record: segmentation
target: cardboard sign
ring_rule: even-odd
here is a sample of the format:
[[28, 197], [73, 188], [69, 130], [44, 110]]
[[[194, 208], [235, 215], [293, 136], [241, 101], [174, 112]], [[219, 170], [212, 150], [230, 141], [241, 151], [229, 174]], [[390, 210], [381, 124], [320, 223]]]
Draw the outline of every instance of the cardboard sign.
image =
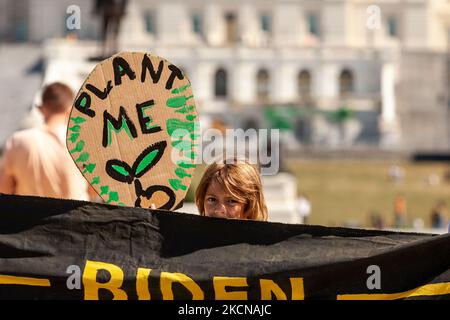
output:
[[74, 161], [84, 176], [102, 198], [108, 203], [149, 208], [151, 204], [155, 204], [156, 208], [169, 210], [181, 207], [195, 169], [196, 141], [199, 137], [199, 126], [191, 84], [181, 70], [166, 60], [152, 54], [124, 52], [113, 56], [97, 65], [85, 81], [77, 95], [71, 113], [67, 133], [67, 147]]

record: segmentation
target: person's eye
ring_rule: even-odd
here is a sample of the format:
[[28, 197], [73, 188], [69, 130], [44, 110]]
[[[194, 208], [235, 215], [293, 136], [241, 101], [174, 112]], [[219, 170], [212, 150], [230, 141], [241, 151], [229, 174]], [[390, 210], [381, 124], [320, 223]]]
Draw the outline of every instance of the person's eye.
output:
[[238, 201], [233, 199], [229, 199], [227, 202], [232, 205], [236, 205], [238, 202]]
[[213, 203], [217, 200], [213, 197], [208, 197], [207, 200], [208, 203]]

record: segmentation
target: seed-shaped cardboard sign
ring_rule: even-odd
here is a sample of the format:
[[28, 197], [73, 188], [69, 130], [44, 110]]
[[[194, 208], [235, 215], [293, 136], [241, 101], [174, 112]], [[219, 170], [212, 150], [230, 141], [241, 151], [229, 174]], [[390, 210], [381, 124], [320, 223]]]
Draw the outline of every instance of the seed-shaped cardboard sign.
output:
[[95, 190], [107, 203], [148, 208], [153, 204], [158, 208], [170, 210], [181, 207], [192, 178], [195, 167], [197, 140], [199, 136], [199, 126], [191, 84], [181, 70], [166, 60], [151, 54], [124, 51], [98, 64], [85, 81], [77, 95], [71, 113], [67, 133], [67, 147], [74, 161], [84, 176]]

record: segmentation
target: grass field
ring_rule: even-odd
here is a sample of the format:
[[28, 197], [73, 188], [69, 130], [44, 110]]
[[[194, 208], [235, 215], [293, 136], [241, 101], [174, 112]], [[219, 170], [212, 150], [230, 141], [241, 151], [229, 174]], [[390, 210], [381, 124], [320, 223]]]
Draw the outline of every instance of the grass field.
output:
[[[298, 160], [292, 159], [286, 161], [287, 168], [297, 177], [299, 191], [306, 193], [312, 204], [312, 213], [307, 223], [330, 226], [343, 226], [352, 222], [356, 225], [364, 227], [370, 226], [369, 216], [371, 212], [378, 212], [383, 218], [388, 227], [393, 224], [393, 204], [396, 194], [403, 194], [407, 200], [407, 222], [410, 227], [415, 218], [423, 218], [426, 227], [430, 227], [430, 211], [438, 200], [443, 200], [450, 206], [450, 183], [444, 178], [450, 169], [450, 165], [446, 163], [415, 163], [409, 162], [395, 163], [403, 168], [405, 173], [403, 181], [396, 183], [390, 179], [388, 172], [392, 162], [312, 160]], [[193, 193], [204, 170], [204, 166], [200, 166], [197, 170], [188, 197], [189, 201], [193, 199]], [[435, 185], [429, 185], [427, 181], [428, 176], [433, 174], [437, 175], [441, 181]], [[447, 222], [449, 217], [448, 211], [446, 216]]]

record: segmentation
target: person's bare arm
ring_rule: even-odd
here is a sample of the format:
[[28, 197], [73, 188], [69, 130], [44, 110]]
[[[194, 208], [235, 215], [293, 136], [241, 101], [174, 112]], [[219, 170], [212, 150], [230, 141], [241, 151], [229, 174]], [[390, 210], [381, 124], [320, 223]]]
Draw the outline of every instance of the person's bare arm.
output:
[[13, 194], [15, 191], [15, 181], [13, 176], [9, 174], [6, 170], [4, 161], [2, 161], [0, 165], [0, 193]]
[[92, 186], [88, 184], [87, 189], [88, 187], [88, 192], [89, 200], [92, 202], [98, 202], [102, 199], [100, 197]]

